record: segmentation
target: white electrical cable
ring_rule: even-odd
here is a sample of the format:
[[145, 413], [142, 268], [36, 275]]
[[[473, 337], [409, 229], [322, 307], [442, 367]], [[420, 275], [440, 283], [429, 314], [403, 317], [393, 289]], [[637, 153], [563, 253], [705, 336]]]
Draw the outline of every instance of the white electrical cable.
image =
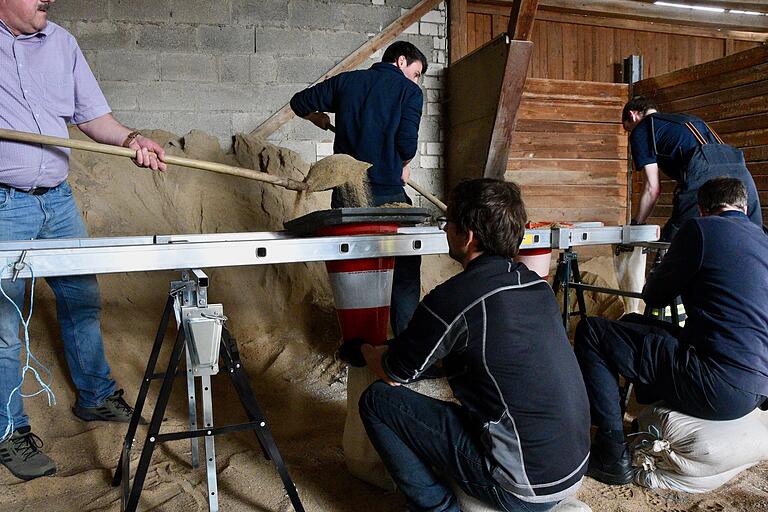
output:
[[[0, 279], [0, 292], [14, 307], [19, 317], [24, 328], [25, 356], [25, 364], [22, 369], [20, 383], [10, 392], [6, 405], [7, 425], [4, 432], [0, 438], [0, 442], [4, 441], [11, 437], [15, 429], [11, 409], [11, 402], [15, 393], [18, 393], [21, 398], [28, 398], [36, 396], [42, 393], [46, 393], [49, 406], [56, 405], [56, 400], [55, 395], [50, 386], [43, 380], [38, 371], [31, 363], [37, 364], [44, 373], [48, 375], [50, 384], [52, 381], [52, 374], [32, 353], [30, 348], [29, 329], [29, 324], [33, 313], [35, 277], [32, 267], [27, 264], [31, 275], [31, 285], [29, 313], [26, 319], [24, 318], [21, 307], [8, 296], [2, 286], [2, 279]], [[29, 394], [25, 394], [21, 391], [27, 371], [31, 371], [37, 381], [40, 385], [40, 389], [33, 393]], [[8, 267], [13, 268], [12, 264]]]

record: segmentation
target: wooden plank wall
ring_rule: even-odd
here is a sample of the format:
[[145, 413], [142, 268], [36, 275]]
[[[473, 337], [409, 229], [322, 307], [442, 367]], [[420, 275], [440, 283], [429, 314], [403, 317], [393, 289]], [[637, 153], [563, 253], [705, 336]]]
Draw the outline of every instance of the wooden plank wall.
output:
[[[727, 37], [713, 29], [601, 17], [558, 13], [539, 7], [532, 36], [534, 50], [528, 77], [605, 82], [619, 82], [618, 72], [624, 59], [633, 53], [644, 56], [644, 77], [651, 77], [723, 57], [759, 45], [758, 36], [768, 40], [768, 34], [763, 36], [745, 35], [746, 40]], [[509, 7], [478, 2], [467, 2], [466, 26], [467, 52], [472, 51], [506, 30], [509, 18]]]
[[[652, 97], [659, 103], [660, 111], [689, 113], [700, 117], [709, 123], [712, 128], [719, 133], [725, 142], [741, 149], [744, 153], [747, 165], [754, 177], [760, 196], [764, 220], [768, 218], [768, 100], [768, 46], [762, 46], [721, 59], [664, 75], [644, 80], [635, 84], [634, 93]], [[670, 180], [662, 180], [662, 196], [652, 214], [651, 223], [659, 223], [670, 215], [674, 182]], [[642, 186], [642, 173], [635, 173], [633, 204], [637, 202]]]
[[621, 110], [628, 96], [628, 85], [553, 80], [529, 78], [522, 99], [505, 179], [521, 184], [530, 220], [535, 221], [600, 221], [613, 225], [625, 223], [627, 202], [627, 138], [620, 123]]

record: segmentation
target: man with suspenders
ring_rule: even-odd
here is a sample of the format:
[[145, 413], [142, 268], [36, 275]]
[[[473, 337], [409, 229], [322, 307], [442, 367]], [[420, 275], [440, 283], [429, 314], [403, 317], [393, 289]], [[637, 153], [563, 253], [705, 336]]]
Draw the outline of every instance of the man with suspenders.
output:
[[659, 113], [653, 100], [638, 95], [623, 107], [622, 122], [625, 129], [630, 132], [630, 142], [635, 168], [645, 172], [645, 184], [633, 223], [642, 224], [648, 218], [660, 195], [659, 169], [677, 182], [671, 217], [662, 230], [662, 241], [670, 241], [684, 221], [698, 216], [696, 197], [699, 187], [712, 178], [723, 176], [738, 178], [744, 183], [748, 193], [748, 215], [751, 221], [762, 226], [762, 218], [759, 200], [754, 181], [747, 168], [741, 151], [724, 143], [716, 133], [702, 120], [692, 115]]

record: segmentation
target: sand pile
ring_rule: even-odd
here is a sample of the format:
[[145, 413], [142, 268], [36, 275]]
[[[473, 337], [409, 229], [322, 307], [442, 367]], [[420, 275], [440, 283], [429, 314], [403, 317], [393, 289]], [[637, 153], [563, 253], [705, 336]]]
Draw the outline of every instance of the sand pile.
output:
[[[328, 281], [322, 263], [205, 270], [210, 275], [209, 301], [222, 302], [260, 402], [308, 511], [385, 512], [404, 509], [403, 499], [352, 478], [345, 469], [340, 440], [344, 423], [346, 370], [334, 357], [339, 337]], [[129, 160], [76, 151], [73, 156], [70, 180], [92, 236], [104, 236], [261, 231], [281, 230], [284, 220], [329, 206], [330, 192], [314, 193], [295, 206], [295, 192], [258, 182], [178, 167], [163, 174], [136, 168]], [[46, 443], [45, 450], [58, 462], [58, 476], [22, 483], [0, 469], [0, 511], [119, 511], [119, 492], [109, 486], [126, 426], [82, 423], [68, 411], [76, 399], [58, 339], [53, 302], [46, 286], [39, 283], [31, 331], [33, 350], [53, 372], [58, 404], [50, 410], [42, 397], [26, 401], [33, 427]], [[170, 281], [179, 278], [176, 272], [115, 274], [99, 277], [103, 299], [103, 332], [114, 375], [132, 403], [136, 395]], [[221, 509], [229, 511], [290, 511], [277, 474], [263, 457], [252, 433], [221, 436], [216, 441]], [[579, 497], [598, 511], [695, 510], [744, 510], [766, 501], [765, 466], [757, 466], [722, 491], [706, 496], [659, 495], [632, 486], [609, 488], [588, 480]], [[225, 153], [214, 138], [198, 131], [179, 137], [168, 132], [145, 132], [163, 144], [171, 154], [238, 165], [303, 181], [310, 167], [295, 153], [246, 136], [238, 136], [233, 153]], [[207, 511], [204, 470], [190, 470], [188, 441], [163, 444], [153, 456], [140, 510], [162, 512]], [[244, 420], [227, 379], [221, 375], [213, 378], [216, 425]], [[447, 256], [423, 258], [423, 288], [430, 289], [459, 269]], [[164, 431], [185, 429], [186, 408], [184, 383], [178, 380], [166, 414]], [[159, 386], [153, 385], [148, 405], [151, 410]], [[146, 427], [139, 427], [138, 441], [142, 441]]]
[[344, 187], [351, 192], [351, 200], [368, 204], [368, 187], [366, 177], [366, 172], [372, 165], [362, 162], [348, 155], [336, 154], [324, 158], [312, 165], [304, 181], [309, 187], [310, 192], [329, 190], [336, 187]]

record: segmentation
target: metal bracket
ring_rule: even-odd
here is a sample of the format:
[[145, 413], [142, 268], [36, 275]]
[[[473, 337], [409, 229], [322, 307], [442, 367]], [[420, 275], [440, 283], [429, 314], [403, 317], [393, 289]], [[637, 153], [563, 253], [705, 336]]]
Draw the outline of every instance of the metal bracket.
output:
[[17, 280], [20, 273], [27, 266], [25, 260], [28, 251], [24, 250], [21, 254], [19, 260], [13, 264], [13, 273], [11, 281], [15, 283]]
[[192, 306], [185, 306], [181, 308], [181, 316], [183, 327], [187, 336], [187, 343], [192, 365], [192, 370], [195, 376], [208, 376], [217, 374], [219, 370], [218, 364], [221, 333], [226, 318], [223, 313], [223, 306], [219, 303], [203, 308]]
[[571, 246], [570, 235], [570, 228], [551, 228], [551, 238], [550, 240], [551, 248], [556, 249], [566, 249]]

